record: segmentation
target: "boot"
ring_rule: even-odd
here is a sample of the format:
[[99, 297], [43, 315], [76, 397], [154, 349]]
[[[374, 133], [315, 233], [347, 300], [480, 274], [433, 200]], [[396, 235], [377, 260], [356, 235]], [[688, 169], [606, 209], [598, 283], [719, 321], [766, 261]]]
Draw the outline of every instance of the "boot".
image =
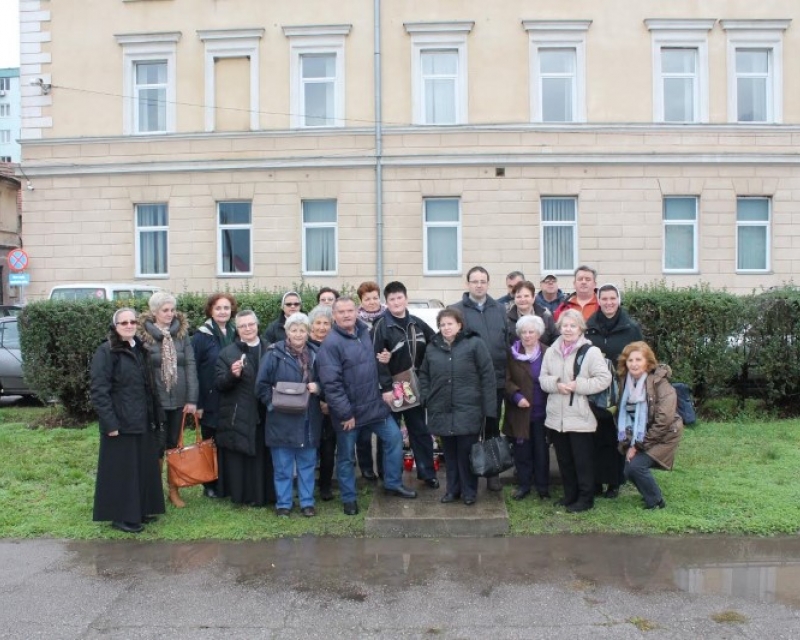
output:
[[184, 501], [182, 500], [180, 496], [178, 487], [176, 485], [170, 484], [168, 498], [169, 500], [175, 508], [183, 508], [186, 506]]

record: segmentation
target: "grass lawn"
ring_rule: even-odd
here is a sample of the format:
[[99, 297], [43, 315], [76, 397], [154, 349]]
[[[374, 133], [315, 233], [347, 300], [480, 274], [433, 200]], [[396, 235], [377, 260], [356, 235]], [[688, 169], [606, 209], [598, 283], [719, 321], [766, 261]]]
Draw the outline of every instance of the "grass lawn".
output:
[[[559, 533], [675, 534], [679, 533], [794, 534], [800, 531], [800, 420], [759, 423], [707, 423], [686, 431], [673, 473], [655, 472], [668, 504], [667, 510], [643, 511], [638, 493], [627, 485], [617, 500], [598, 499], [595, 510], [573, 516], [562, 509], [531, 498], [518, 502], [510, 499], [512, 487], [505, 488], [512, 535]], [[91, 517], [98, 438], [96, 426], [81, 430], [59, 429], [31, 429], [28, 425], [39, 421], [51, 409], [9, 406], [0, 408], [0, 538], [48, 537], [78, 539], [129, 538], [103, 523], [93, 523]], [[364, 515], [369, 507], [371, 488], [360, 489], [360, 516], [344, 517], [339, 501], [318, 502], [318, 517], [309, 519], [294, 515], [288, 521], [274, 517], [272, 510], [233, 506], [227, 501], [204, 500], [198, 487], [182, 491], [188, 507], [179, 511], [167, 505], [167, 514], [136, 539], [181, 541], [203, 539], [248, 540], [302, 535], [361, 536], [364, 530]], [[556, 486], [553, 499], [561, 494]]]

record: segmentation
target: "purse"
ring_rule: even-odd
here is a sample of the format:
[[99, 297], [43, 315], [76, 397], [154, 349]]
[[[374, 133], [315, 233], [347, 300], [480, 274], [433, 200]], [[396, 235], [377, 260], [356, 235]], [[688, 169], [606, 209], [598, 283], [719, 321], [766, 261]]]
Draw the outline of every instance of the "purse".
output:
[[496, 476], [514, 465], [509, 442], [505, 437], [501, 435], [487, 440], [482, 428], [480, 440], [471, 446], [470, 455], [470, 467], [473, 473], [480, 477], [489, 477]]
[[186, 487], [211, 482], [217, 479], [218, 475], [217, 454], [215, 442], [212, 438], [203, 440], [198, 418], [193, 413], [196, 435], [196, 441], [192, 444], [184, 446], [184, 431], [186, 418], [188, 414], [184, 412], [183, 414], [177, 447], [166, 451], [166, 458], [168, 469], [168, 479], [170, 484], [179, 487]]
[[307, 383], [303, 382], [294, 382], [278, 381], [273, 388], [272, 401], [273, 410], [284, 413], [297, 414], [304, 414], [307, 410], [310, 396]]
[[[393, 412], [401, 412], [414, 407], [420, 406], [420, 388], [418, 378], [414, 367], [416, 360], [416, 329], [414, 332], [413, 348], [408, 340], [405, 341], [411, 358], [411, 367], [392, 376], [393, 383], [392, 385], [393, 401], [390, 407]], [[374, 344], [374, 334], [373, 336], [373, 346]]]

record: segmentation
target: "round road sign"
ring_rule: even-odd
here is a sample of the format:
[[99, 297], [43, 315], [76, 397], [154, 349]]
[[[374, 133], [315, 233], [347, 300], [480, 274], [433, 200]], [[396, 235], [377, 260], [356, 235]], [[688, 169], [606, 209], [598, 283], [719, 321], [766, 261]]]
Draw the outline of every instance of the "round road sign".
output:
[[7, 256], [7, 262], [11, 270], [17, 272], [24, 271], [29, 265], [29, 258], [27, 253], [22, 249], [12, 249]]

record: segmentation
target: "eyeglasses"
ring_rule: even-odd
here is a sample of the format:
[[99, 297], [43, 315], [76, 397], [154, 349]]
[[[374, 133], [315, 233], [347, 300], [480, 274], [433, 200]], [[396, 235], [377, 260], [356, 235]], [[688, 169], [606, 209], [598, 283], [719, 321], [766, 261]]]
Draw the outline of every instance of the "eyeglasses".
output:
[[138, 325], [138, 321], [136, 320], [124, 320], [126, 321], [121, 321], [114, 323], [118, 326], [134, 326]]
[[249, 329], [253, 328], [257, 326], [257, 323], [252, 322], [254, 323], [240, 324], [237, 327], [237, 329]]
[[294, 307], [300, 307], [302, 303], [298, 302], [287, 302], [286, 301], [285, 306]]

